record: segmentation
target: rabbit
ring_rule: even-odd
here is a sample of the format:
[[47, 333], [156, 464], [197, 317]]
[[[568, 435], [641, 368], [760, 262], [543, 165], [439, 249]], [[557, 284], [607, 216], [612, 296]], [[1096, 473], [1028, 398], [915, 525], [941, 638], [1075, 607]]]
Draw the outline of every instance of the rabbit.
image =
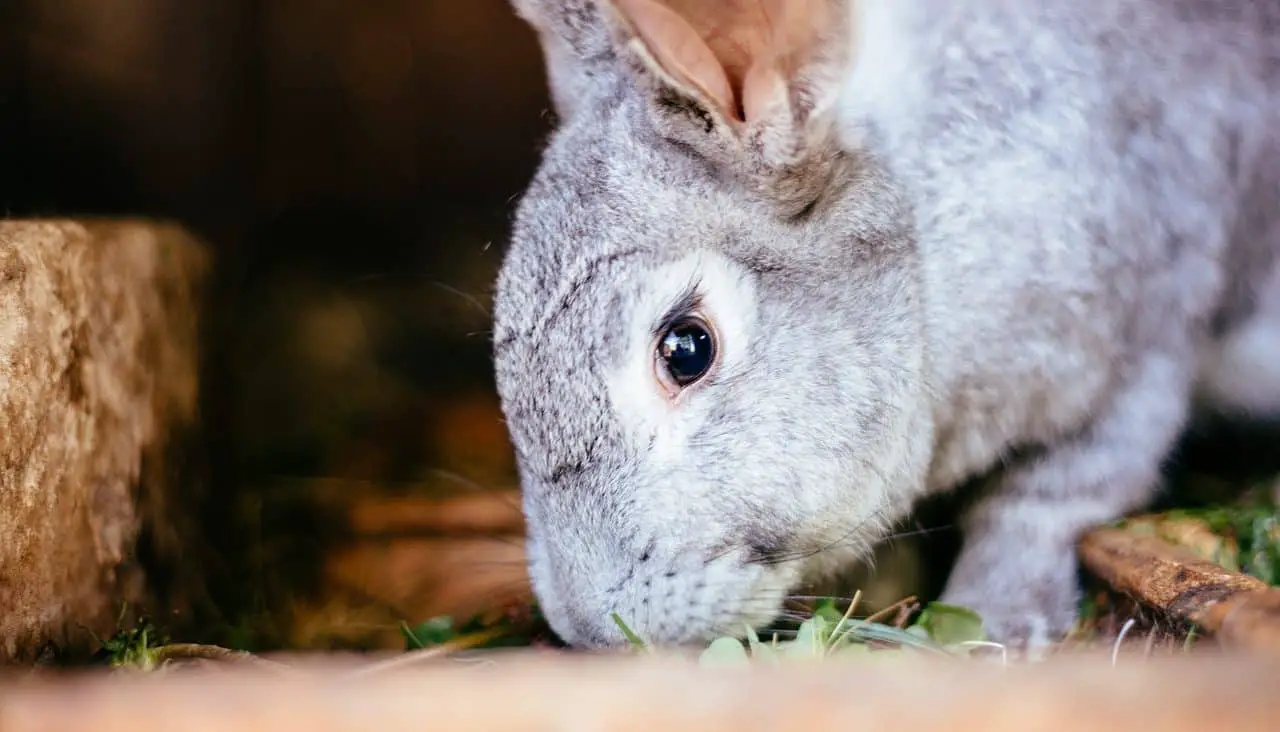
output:
[[535, 173], [514, 208], [511, 236], [494, 283], [492, 346], [495, 383], [515, 456], [527, 529], [527, 564], [535, 598], [554, 631], [571, 647], [609, 649], [628, 642], [614, 614], [649, 644], [677, 648], [775, 623], [788, 593], [864, 560], [927, 497], [973, 488], [958, 524], [964, 539], [939, 599], [978, 611], [987, 637], [1016, 653], [1044, 654], [1073, 627], [1081, 591], [1075, 544], [1082, 532], [1148, 506], [1161, 489], [1163, 464], [1181, 435], [1203, 415], [1251, 420], [1280, 410], [1280, 0], [511, 0], [542, 47], [555, 122]]

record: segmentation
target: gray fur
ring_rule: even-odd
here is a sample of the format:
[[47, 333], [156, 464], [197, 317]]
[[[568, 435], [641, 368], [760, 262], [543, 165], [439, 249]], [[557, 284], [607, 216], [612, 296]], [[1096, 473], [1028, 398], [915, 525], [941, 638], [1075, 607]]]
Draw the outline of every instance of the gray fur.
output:
[[[859, 559], [921, 497], [985, 475], [986, 489], [965, 517], [966, 542], [943, 598], [982, 611], [993, 639], [1035, 648], [1070, 629], [1078, 594], [1073, 544], [1081, 530], [1143, 506], [1158, 488], [1160, 463], [1198, 405], [1246, 411], [1280, 404], [1280, 365], [1261, 369], [1252, 391], [1214, 383], [1214, 374], [1238, 379], [1247, 359], [1224, 345], [1249, 325], [1277, 323], [1261, 342], [1280, 354], [1280, 298], [1274, 294], [1280, 235], [1280, 0], [865, 0], [850, 8], [859, 35], [834, 40], [852, 49], [839, 87], [808, 81], [788, 123], [761, 129], [746, 144], [630, 52], [625, 33], [583, 0], [516, 0], [543, 40], [561, 123], [521, 204], [495, 295], [496, 381], [521, 472], [533, 587], [554, 629], [572, 644], [607, 647], [624, 641], [608, 615], [617, 612], [654, 643], [682, 643], [769, 622], [797, 582]], [[750, 327], [720, 334], [736, 354], [663, 416], [639, 415], [622, 384], [638, 343], [663, 314], [651, 292], [667, 286], [655, 272], [704, 272], [685, 263], [701, 255], [720, 276], [719, 304], [721, 317]]]

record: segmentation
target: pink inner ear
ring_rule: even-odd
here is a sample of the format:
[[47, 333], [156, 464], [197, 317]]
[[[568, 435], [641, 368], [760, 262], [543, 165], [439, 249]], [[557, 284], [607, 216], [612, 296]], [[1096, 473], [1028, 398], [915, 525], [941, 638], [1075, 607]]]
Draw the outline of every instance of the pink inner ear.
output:
[[681, 15], [655, 0], [613, 0], [629, 20], [658, 63], [668, 72], [684, 83], [690, 84], [721, 108], [722, 113], [734, 119], [742, 118], [734, 91], [725, 67], [704, 39]]
[[672, 76], [702, 92], [729, 118], [741, 121], [766, 120], [787, 107], [789, 88], [807, 58], [812, 58], [817, 45], [837, 21], [834, 0], [611, 0], [628, 19], [657, 62]]
[[787, 101], [788, 93], [787, 83], [780, 65], [773, 59], [765, 59], [751, 67], [744, 78], [741, 91], [744, 120], [756, 120], [770, 118], [777, 108]]

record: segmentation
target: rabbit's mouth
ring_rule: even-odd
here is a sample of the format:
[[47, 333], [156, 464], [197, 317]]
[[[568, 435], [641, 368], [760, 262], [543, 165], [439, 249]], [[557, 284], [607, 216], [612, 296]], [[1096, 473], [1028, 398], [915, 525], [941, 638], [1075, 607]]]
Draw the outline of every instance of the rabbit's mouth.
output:
[[799, 577], [799, 567], [793, 563], [774, 564], [752, 561], [758, 548], [741, 547], [731, 552], [718, 552], [706, 560], [686, 554], [663, 561], [656, 556], [631, 566], [612, 584], [581, 583], [583, 577], [549, 576], [534, 570], [534, 587], [545, 615], [556, 633], [572, 647], [599, 649], [618, 648], [633, 642], [635, 636], [648, 645], [667, 647], [695, 646], [725, 635], [742, 635], [748, 627], [763, 631], [781, 615], [787, 594]]

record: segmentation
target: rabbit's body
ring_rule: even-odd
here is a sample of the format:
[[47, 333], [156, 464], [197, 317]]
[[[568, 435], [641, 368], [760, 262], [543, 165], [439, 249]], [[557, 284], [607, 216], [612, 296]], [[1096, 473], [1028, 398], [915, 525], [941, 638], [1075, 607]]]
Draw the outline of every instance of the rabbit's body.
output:
[[[1038, 627], [1034, 612], [1006, 605], [1008, 598], [1027, 594], [1039, 560], [1012, 558], [1037, 544], [1036, 533], [1077, 532], [1086, 521], [1103, 522], [1146, 503], [1157, 487], [1158, 462], [1181, 429], [1196, 396], [1209, 408], [1255, 412], [1280, 408], [1280, 132], [1280, 3], [1140, 0], [1125, 2], [915, 2], [868, 4], [865, 59], [893, 59], [861, 66], [850, 82], [843, 108], [854, 137], [876, 148], [913, 203], [924, 285], [926, 360], [934, 401], [935, 446], [929, 488], [939, 491], [991, 468], [1021, 447], [1033, 455], [1012, 460], [1009, 474], [1025, 476], [975, 508], [966, 520], [969, 545], [951, 576], [946, 599], [986, 609], [998, 637], [1060, 632], [1070, 620], [1068, 556], [1060, 556], [1058, 611]], [[1053, 497], [1076, 493], [1072, 506]]]
[[[1280, 236], [1280, 114], [1266, 64], [1280, 68], [1280, 42], [1263, 30], [1280, 21], [1280, 3], [1247, 4], [1228, 15], [1225, 3], [1124, 2], [1120, 3], [953, 3], [918, 1], [899, 4], [866, 28], [865, 59], [893, 58], [882, 64], [865, 63], [850, 81], [843, 105], [852, 143], [873, 147], [914, 203], [918, 245], [922, 256], [931, 384], [940, 396], [934, 412], [938, 433], [933, 482], [939, 489], [988, 466], [1013, 443], [1053, 441], [1088, 422], [1122, 384], [1121, 368], [1150, 354], [1153, 338], [1186, 340], [1175, 360], [1217, 378], [1205, 395], [1230, 399], [1232, 390], [1258, 387], [1243, 407], [1280, 396], [1280, 367], [1244, 378], [1212, 356], [1241, 329], [1277, 319], [1258, 296], [1273, 283]], [[1217, 13], [1178, 19], [1178, 13], [1211, 5]]]
[[1267, 326], [1277, 337], [1260, 336], [1256, 344], [1280, 356], [1280, 292], [1275, 281], [1280, 250], [1280, 101], [1274, 93], [1280, 72], [1280, 3], [1168, 2], [1157, 0], [1039, 3], [917, 1], [867, 4], [863, 63], [849, 81], [842, 111], [852, 145], [868, 144], [876, 151], [913, 203], [923, 270], [931, 386], [941, 396], [934, 411], [938, 442], [931, 482], [939, 489], [986, 468], [1012, 444], [1053, 441], [1088, 422], [1121, 385], [1124, 365], [1149, 356], [1152, 338], [1185, 340], [1175, 360], [1205, 373], [1204, 395], [1229, 407], [1280, 407], [1280, 361], [1245, 375], [1237, 334]]
[[[616, 17], [589, 0], [517, 0], [542, 36], [561, 125], [523, 202], [494, 303], [497, 381], [521, 467], [534, 589], [555, 629], [569, 641], [589, 646], [622, 642], [608, 615], [616, 611], [656, 643], [687, 641], [770, 621], [785, 593], [805, 578], [856, 559], [921, 497], [985, 474], [992, 484], [965, 516], [966, 541], [944, 598], [979, 609], [997, 641], [1037, 645], [1069, 628], [1078, 594], [1073, 543], [1080, 530], [1141, 506], [1157, 489], [1160, 463], [1188, 420], [1197, 395], [1209, 406], [1253, 412], [1280, 408], [1280, 274], [1280, 1], [1185, 0], [1082, 1], [792, 0], [795, 14], [754, 26], [744, 1], [671, 0], [688, 23], [675, 23], [650, 0], [618, 0]], [[686, 385], [671, 380], [698, 360], [697, 350], [655, 351], [691, 317], [715, 347], [711, 364]]]

